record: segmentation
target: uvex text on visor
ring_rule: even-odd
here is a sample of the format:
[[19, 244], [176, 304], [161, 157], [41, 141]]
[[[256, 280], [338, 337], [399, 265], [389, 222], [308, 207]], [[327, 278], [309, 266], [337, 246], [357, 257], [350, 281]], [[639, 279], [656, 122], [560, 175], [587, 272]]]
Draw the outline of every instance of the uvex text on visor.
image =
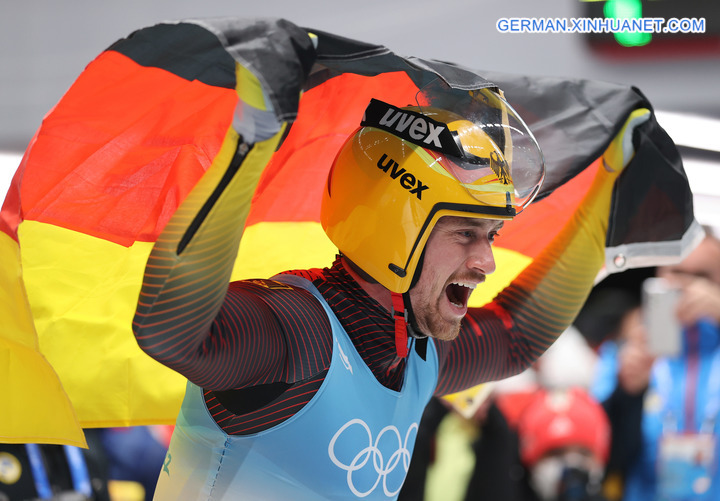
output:
[[527, 127], [502, 97], [491, 89], [459, 92], [442, 89], [442, 108], [435, 107], [429, 93], [419, 92], [416, 105], [399, 107], [373, 99], [367, 107], [359, 129], [346, 141], [335, 159], [323, 198], [321, 220], [325, 232], [342, 253], [391, 292], [403, 293], [408, 290], [429, 234], [439, 218], [447, 215], [476, 218], [511, 219], [532, 201], [538, 191], [544, 175], [543, 158], [537, 143]]

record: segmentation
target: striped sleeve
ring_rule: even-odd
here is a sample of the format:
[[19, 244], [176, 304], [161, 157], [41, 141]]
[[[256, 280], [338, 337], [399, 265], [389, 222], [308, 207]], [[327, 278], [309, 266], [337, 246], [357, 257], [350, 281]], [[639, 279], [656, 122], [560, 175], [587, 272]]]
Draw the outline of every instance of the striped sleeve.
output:
[[[228, 307], [236, 310], [237, 316], [219, 315], [224, 304], [252, 194], [263, 168], [276, 148], [281, 132], [268, 140], [249, 145], [231, 128], [215, 161], [175, 212], [159, 236], [148, 258], [133, 323], [133, 331], [140, 348], [156, 360], [177, 371], [201, 387], [226, 389], [243, 380], [264, 377], [281, 365], [285, 356], [277, 320], [259, 303], [227, 300]], [[237, 362], [234, 357], [251, 349], [268, 356], [262, 369], [254, 369], [254, 374], [248, 374], [235, 364], [227, 371], [208, 371], [215, 363], [218, 367]], [[260, 349], [251, 339], [241, 339], [225, 334], [242, 331], [246, 333], [267, 334]], [[247, 315], [247, 325], [242, 326], [235, 324], [238, 315]]]

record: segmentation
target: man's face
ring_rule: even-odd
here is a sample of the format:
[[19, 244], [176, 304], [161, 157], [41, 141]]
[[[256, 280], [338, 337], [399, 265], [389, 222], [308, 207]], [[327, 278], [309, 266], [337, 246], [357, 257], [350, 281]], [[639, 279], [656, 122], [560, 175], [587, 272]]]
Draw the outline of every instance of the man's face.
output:
[[503, 224], [500, 220], [446, 216], [439, 220], [427, 241], [421, 274], [417, 283], [409, 292], [418, 328], [423, 333], [440, 340], [451, 340], [458, 336], [461, 321], [467, 312], [467, 303], [473, 289], [495, 270], [495, 263], [491, 245]]

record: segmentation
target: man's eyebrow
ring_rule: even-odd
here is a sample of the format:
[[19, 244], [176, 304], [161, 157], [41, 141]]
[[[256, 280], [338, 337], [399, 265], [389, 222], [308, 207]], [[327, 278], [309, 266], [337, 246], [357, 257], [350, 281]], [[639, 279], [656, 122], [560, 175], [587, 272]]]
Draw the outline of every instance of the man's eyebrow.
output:
[[[468, 219], [467, 223], [473, 226], [483, 227], [486, 226], [487, 222], [492, 220], [477, 218], [479, 219]], [[491, 225], [491, 228], [494, 228], [496, 230], [500, 230], [504, 225], [504, 220], [494, 220], [494, 224]]]
[[494, 220], [483, 218], [476, 218], [456, 217], [452, 217], [452, 216], [447, 219], [445, 224], [450, 224], [458, 226], [462, 226], [485, 227], [488, 221], [493, 221], [494, 223], [491, 227], [496, 231], [500, 230], [504, 226], [505, 220]]

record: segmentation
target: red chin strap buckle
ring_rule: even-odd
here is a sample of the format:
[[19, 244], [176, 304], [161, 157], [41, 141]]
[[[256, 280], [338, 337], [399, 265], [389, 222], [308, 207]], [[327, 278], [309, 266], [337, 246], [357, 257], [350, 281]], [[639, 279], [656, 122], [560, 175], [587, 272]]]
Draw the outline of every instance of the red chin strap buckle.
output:
[[407, 316], [402, 294], [393, 292], [391, 294], [393, 310], [393, 315], [395, 322], [395, 340], [396, 350], [398, 357], [403, 358], [407, 357], [408, 351]]

